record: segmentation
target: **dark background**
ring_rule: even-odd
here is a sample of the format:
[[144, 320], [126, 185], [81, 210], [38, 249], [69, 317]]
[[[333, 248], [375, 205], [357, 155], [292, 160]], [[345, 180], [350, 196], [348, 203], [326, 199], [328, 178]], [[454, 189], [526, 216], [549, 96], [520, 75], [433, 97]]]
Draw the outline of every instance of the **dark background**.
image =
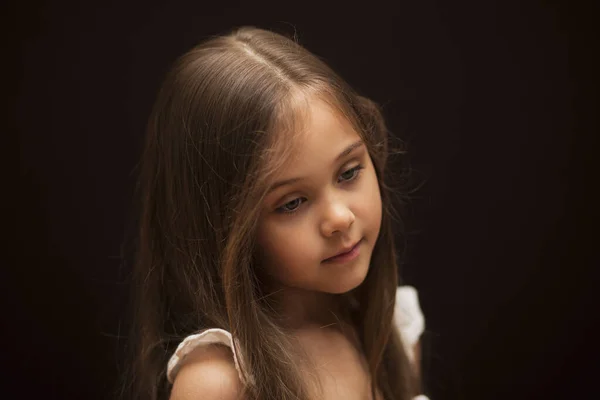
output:
[[390, 129], [408, 143], [415, 180], [424, 182], [407, 209], [409, 243], [402, 272], [406, 282], [418, 288], [428, 330], [423, 338], [425, 384], [432, 399], [574, 399], [595, 397], [600, 369], [598, 359], [597, 255], [591, 250], [597, 236], [593, 220], [598, 214], [591, 196], [597, 180], [592, 171], [593, 138], [597, 133], [596, 59], [591, 23], [597, 16], [593, 7], [554, 2], [398, 1], [384, 6], [371, 1], [337, 6], [290, 2], [285, 13], [271, 6], [199, 2], [40, 2], [3, 4], [10, 42], [4, 65], [15, 66], [4, 82], [9, 99], [7, 133], [16, 133], [19, 165], [15, 190], [5, 193], [7, 220], [11, 223], [1, 288], [3, 299], [2, 362], [9, 371], [1, 398], [111, 399], [127, 323], [123, 311], [127, 297], [127, 266], [121, 264], [121, 247], [129, 230], [129, 214], [137, 159], [146, 120], [162, 78], [175, 58], [206, 37], [245, 23], [299, 36], [299, 42], [325, 59], [361, 93], [382, 104]]

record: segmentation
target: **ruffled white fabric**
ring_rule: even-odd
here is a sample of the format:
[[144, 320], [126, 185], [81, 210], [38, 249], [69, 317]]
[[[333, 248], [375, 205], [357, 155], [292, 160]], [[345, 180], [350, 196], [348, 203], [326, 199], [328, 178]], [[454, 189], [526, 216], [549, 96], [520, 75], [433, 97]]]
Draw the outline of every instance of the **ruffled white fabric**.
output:
[[241, 381], [245, 381], [241, 372], [244, 367], [243, 362], [243, 358], [238, 356], [236, 352], [236, 346], [234, 346], [234, 340], [230, 332], [218, 328], [206, 329], [201, 333], [188, 336], [182, 341], [168, 362], [167, 375], [169, 382], [173, 383], [174, 379], [180, 368], [185, 357], [199, 346], [215, 344], [221, 344], [229, 347], [232, 352], [236, 370], [237, 370]]
[[[410, 286], [402, 286], [397, 289], [394, 313], [394, 321], [400, 332], [405, 350], [410, 360], [414, 362], [414, 347], [424, 330], [424, 318], [419, 303], [416, 289]], [[185, 357], [197, 347], [212, 344], [221, 344], [230, 347], [233, 354], [234, 362], [241, 381], [243, 382], [247, 381], [244, 377], [241, 371], [244, 369], [243, 358], [237, 354], [234, 344], [234, 339], [230, 332], [222, 329], [214, 328], [187, 337], [182, 341], [168, 362], [167, 375], [169, 382], [173, 382], [182, 364]], [[427, 396], [419, 395], [412, 400], [429, 400]]]
[[424, 330], [424, 317], [419, 304], [418, 295], [416, 289], [410, 286], [402, 286], [397, 289], [396, 296], [396, 302], [394, 310], [394, 321], [396, 326], [400, 332], [405, 351], [412, 363], [414, 360], [414, 346], [418, 341]]

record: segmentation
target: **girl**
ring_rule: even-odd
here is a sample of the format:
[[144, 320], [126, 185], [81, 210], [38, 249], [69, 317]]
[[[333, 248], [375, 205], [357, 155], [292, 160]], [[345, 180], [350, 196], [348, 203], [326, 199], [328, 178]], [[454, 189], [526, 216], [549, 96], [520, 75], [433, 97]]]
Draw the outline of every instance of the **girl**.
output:
[[141, 203], [139, 237], [133, 276], [135, 309], [133, 331], [132, 398], [185, 400], [198, 399], [413, 399], [418, 393], [418, 340], [424, 325], [413, 288], [399, 288], [392, 226], [390, 196], [384, 179], [388, 134], [375, 103], [357, 94], [319, 59], [290, 39], [264, 30], [246, 27], [204, 42], [181, 57], [165, 79], [149, 121], [138, 186]]

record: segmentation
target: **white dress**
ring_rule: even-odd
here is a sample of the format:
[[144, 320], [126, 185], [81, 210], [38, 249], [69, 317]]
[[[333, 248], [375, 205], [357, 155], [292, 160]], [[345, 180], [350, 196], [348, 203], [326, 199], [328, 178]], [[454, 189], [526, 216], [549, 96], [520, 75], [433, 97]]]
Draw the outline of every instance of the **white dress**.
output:
[[[401, 286], [397, 290], [394, 314], [394, 322], [400, 331], [406, 353], [411, 361], [414, 359], [414, 347], [424, 330], [424, 318], [419, 305], [418, 296], [416, 290], [410, 286]], [[175, 377], [179, 370], [185, 357], [196, 348], [200, 346], [215, 344], [221, 344], [230, 347], [233, 354], [235, 366], [243, 383], [244, 380], [241, 371], [244, 367], [242, 358], [236, 352], [231, 333], [222, 329], [214, 328], [205, 330], [198, 334], [194, 334], [187, 337], [181, 342], [168, 362], [167, 375], [169, 382], [173, 383]], [[429, 400], [425, 395], [419, 395], [412, 400]]]

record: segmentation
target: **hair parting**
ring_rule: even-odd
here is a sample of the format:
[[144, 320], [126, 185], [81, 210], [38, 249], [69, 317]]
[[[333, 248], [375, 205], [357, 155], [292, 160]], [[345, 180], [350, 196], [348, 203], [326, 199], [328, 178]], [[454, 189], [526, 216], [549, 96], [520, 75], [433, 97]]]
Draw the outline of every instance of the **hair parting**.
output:
[[370, 100], [357, 94], [322, 61], [293, 40], [272, 32], [251, 27], [242, 27], [225, 35], [212, 37], [190, 50], [176, 61], [161, 87], [149, 120], [140, 164], [137, 189], [138, 213], [135, 255], [131, 278], [132, 292], [132, 321], [130, 339], [130, 360], [122, 395], [129, 399], [168, 399], [170, 387], [166, 374], [167, 360], [184, 337], [209, 328], [223, 328], [233, 333], [237, 353], [244, 356], [245, 399], [290, 400], [309, 400], [311, 390], [294, 360], [297, 355], [293, 341], [279, 325], [268, 293], [263, 292], [254, 239], [261, 203], [268, 190], [267, 181], [291, 155], [289, 143], [301, 132], [304, 112], [310, 99], [317, 95], [351, 123], [364, 141], [375, 167], [382, 195], [383, 213], [381, 231], [373, 252], [370, 269], [362, 285], [344, 296], [357, 307], [350, 312], [369, 365], [373, 394], [379, 388], [385, 400], [412, 398], [417, 391], [416, 382], [397, 331], [392, 323], [398, 277], [397, 262], [392, 226], [394, 211], [385, 167], [388, 153], [388, 132], [379, 108]]

